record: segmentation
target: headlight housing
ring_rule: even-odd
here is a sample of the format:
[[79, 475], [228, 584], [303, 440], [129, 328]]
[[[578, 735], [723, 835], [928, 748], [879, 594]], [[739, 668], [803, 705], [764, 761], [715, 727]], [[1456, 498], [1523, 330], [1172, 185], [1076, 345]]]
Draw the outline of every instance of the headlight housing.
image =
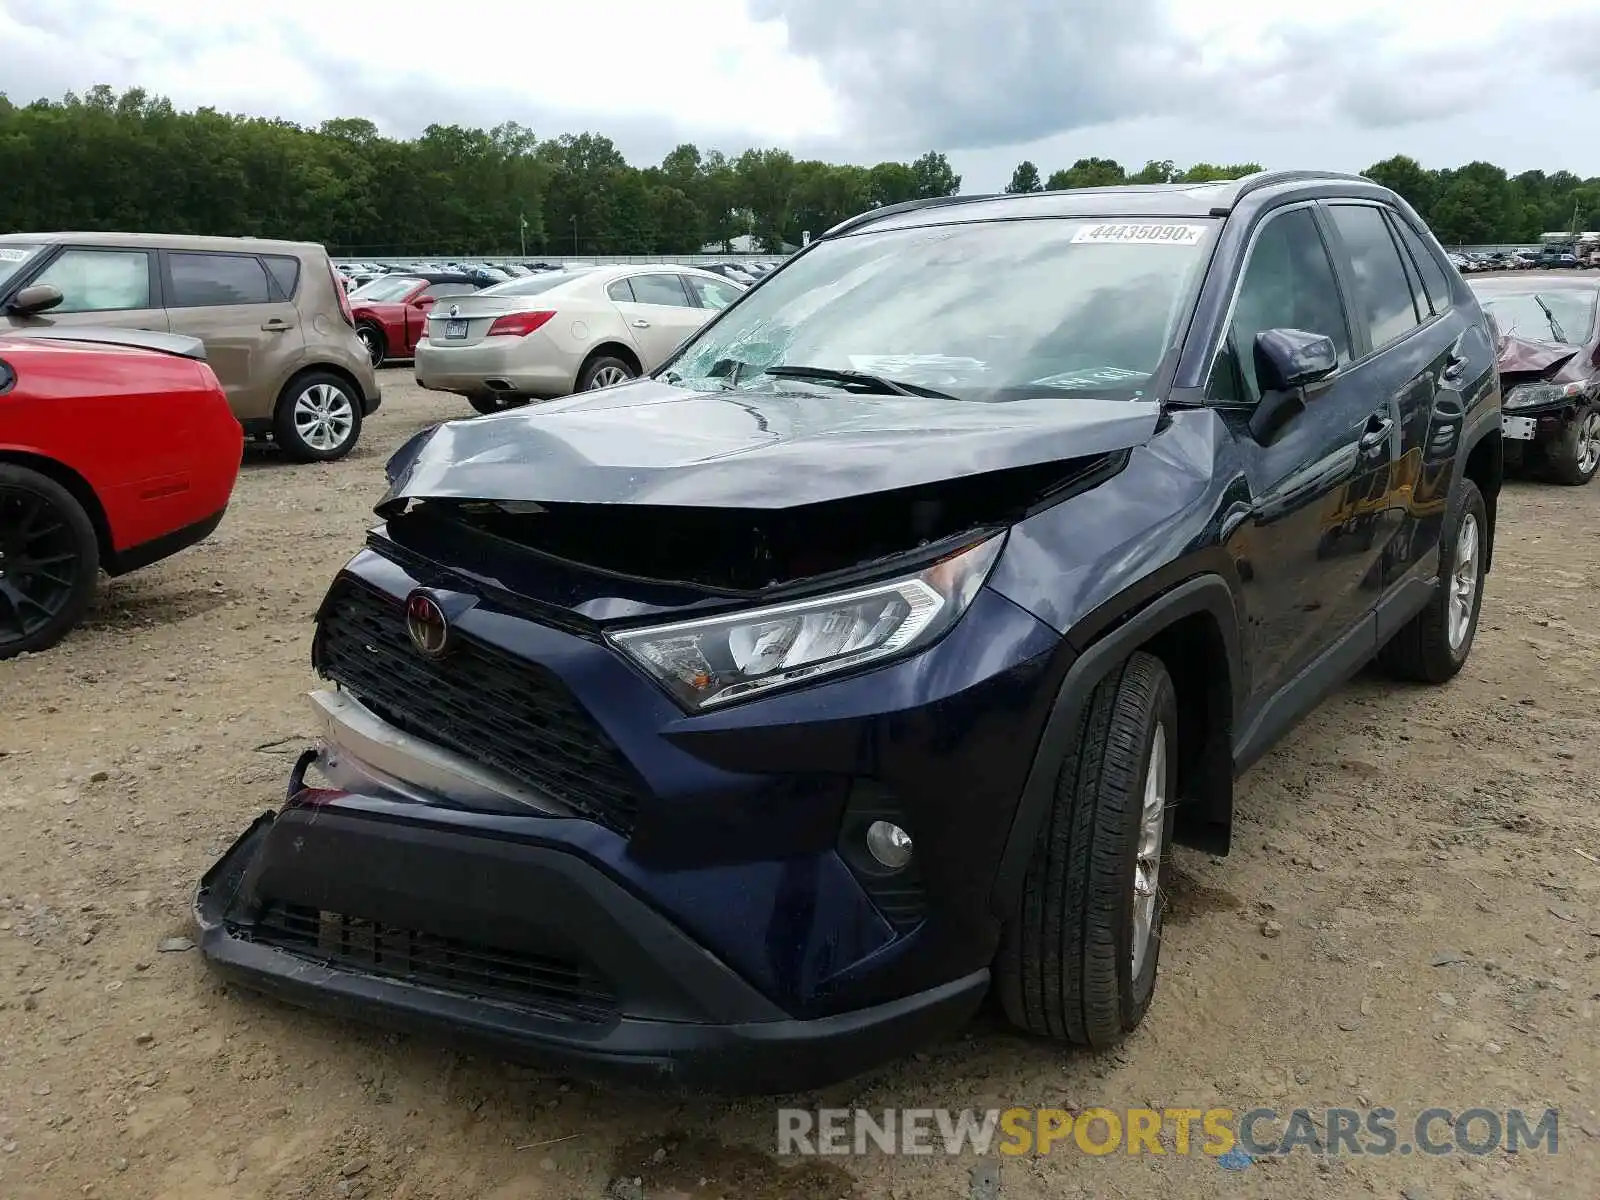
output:
[[1515, 386], [1503, 397], [1503, 409], [1529, 408], [1584, 396], [1588, 390], [1588, 384], [1580, 381], [1565, 384], [1545, 383], [1526, 383]]
[[660, 683], [687, 711], [699, 711], [912, 652], [937, 640], [959, 619], [976, 595], [997, 558], [1006, 535], [998, 534], [958, 550], [915, 574], [843, 592], [716, 617], [614, 632], [607, 638]]

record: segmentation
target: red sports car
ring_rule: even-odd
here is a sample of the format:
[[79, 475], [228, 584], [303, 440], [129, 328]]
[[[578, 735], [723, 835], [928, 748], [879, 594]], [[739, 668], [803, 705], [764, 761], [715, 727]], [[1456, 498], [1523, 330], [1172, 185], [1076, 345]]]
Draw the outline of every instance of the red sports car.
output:
[[0, 337], [0, 659], [52, 646], [77, 623], [92, 597], [100, 568], [115, 577], [165, 558], [207, 537], [223, 519], [240, 466], [244, 435], [198, 339], [145, 331], [63, 327]]
[[465, 274], [451, 273], [389, 273], [373, 279], [349, 295], [358, 333], [375, 367], [389, 360], [410, 358], [417, 343], [424, 335], [428, 313], [436, 301], [445, 297], [471, 294], [481, 289], [481, 284]]

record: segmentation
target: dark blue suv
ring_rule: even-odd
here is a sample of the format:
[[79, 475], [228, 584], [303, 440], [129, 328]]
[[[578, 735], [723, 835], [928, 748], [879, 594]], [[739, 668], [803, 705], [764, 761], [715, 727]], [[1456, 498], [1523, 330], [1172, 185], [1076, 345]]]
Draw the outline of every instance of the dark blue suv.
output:
[[1016, 1024], [1043, 1037], [1102, 1047], [1134, 1029], [1150, 1004], [1163, 925], [1162, 877], [1174, 842], [1226, 852], [1236, 777], [1342, 681], [1373, 658], [1401, 678], [1442, 685], [1458, 671], [1473, 644], [1502, 474], [1500, 396], [1489, 324], [1425, 225], [1397, 195], [1362, 178], [1283, 171], [1218, 183], [931, 200], [875, 210], [834, 228], [727, 307], [650, 379], [424, 431], [396, 453], [368, 545], [336, 578], [318, 614], [313, 665], [331, 685], [311, 698], [324, 738], [297, 764], [282, 811], [264, 814], [204, 878], [195, 901], [204, 952], [216, 967], [272, 993], [490, 1042], [514, 1057], [723, 1090], [789, 1090], [848, 1076], [961, 1027], [991, 990]]

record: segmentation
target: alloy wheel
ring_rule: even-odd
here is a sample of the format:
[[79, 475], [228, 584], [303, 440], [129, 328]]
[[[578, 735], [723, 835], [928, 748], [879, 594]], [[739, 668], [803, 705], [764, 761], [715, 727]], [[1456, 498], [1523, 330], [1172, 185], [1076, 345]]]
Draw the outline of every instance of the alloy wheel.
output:
[[1577, 467], [1579, 474], [1587, 476], [1593, 473], [1600, 464], [1600, 407], [1589, 411], [1581, 417], [1577, 432]]
[[350, 399], [340, 388], [328, 383], [317, 383], [305, 389], [295, 401], [293, 412], [295, 429], [302, 441], [313, 450], [325, 453], [339, 449], [352, 435], [355, 423], [353, 405]]
[[1449, 583], [1448, 616], [1448, 634], [1451, 650], [1458, 650], [1464, 642], [1471, 624], [1475, 606], [1480, 566], [1478, 522], [1474, 513], [1468, 512], [1463, 516], [1456, 540], [1455, 561]]
[[26, 489], [0, 487], [0, 646], [28, 637], [56, 617], [71, 599], [82, 557], [67, 518], [48, 498]]
[[606, 366], [596, 371], [591, 381], [590, 390], [596, 390], [616, 385], [627, 381], [632, 377], [625, 368], [618, 366]]
[[358, 328], [357, 334], [364, 347], [373, 366], [380, 366], [383, 360], [383, 353], [378, 335], [375, 331], [367, 327]]
[[1164, 847], [1167, 801], [1167, 737], [1164, 725], [1158, 722], [1154, 727], [1144, 783], [1133, 883], [1132, 971], [1134, 979], [1138, 978], [1150, 953], [1157, 923], [1161, 864]]

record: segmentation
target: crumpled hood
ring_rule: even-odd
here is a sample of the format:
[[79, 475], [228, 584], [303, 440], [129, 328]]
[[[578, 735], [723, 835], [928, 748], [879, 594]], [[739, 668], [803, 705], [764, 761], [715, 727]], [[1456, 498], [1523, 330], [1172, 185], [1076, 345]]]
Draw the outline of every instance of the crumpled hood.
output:
[[1525, 338], [1515, 335], [1502, 335], [1497, 352], [1497, 368], [1502, 375], [1515, 374], [1548, 374], [1580, 353], [1580, 347]]
[[617, 388], [434, 427], [411, 438], [388, 462], [390, 489], [378, 507], [381, 513], [396, 500], [430, 498], [761, 508], [786, 508], [999, 470], [1100, 455], [1145, 443], [1155, 431], [1161, 408], [1157, 402], [1052, 397], [995, 403], [839, 393], [804, 395], [690, 391], [645, 378]]

